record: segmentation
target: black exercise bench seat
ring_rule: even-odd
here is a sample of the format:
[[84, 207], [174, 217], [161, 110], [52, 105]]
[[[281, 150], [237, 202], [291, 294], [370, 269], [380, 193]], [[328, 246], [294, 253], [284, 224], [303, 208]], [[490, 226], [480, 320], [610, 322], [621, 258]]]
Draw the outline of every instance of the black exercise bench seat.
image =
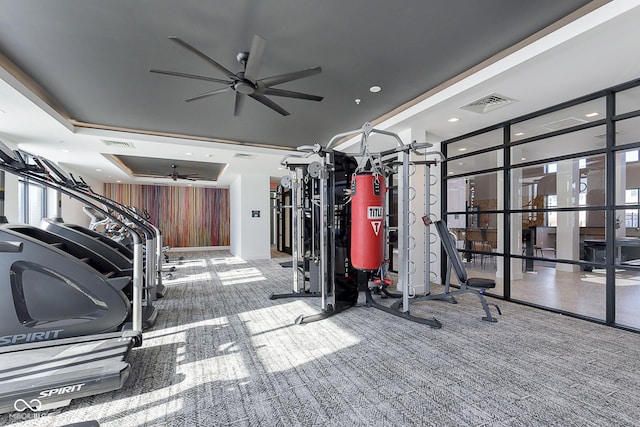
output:
[[483, 278], [467, 278], [467, 283], [466, 281], [467, 287], [488, 289], [495, 288], [496, 284], [495, 280]]

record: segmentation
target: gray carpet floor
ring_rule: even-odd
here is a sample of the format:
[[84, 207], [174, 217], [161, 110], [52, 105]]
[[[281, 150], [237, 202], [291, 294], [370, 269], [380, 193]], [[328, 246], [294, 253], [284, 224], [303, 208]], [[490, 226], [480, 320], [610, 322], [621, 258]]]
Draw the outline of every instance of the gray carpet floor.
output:
[[328, 319], [307, 325], [294, 325], [295, 317], [319, 312], [319, 298], [268, 300], [270, 293], [290, 292], [292, 271], [279, 265], [288, 258], [279, 256], [270, 260], [245, 262], [225, 252], [184, 252], [185, 259], [167, 284], [167, 296], [156, 304], [161, 311], [156, 325], [144, 334], [144, 345], [131, 353], [132, 375], [122, 390], [73, 401], [70, 405], [23, 421], [9, 415], [0, 416], [0, 423], [33, 426], [58, 426], [95, 419], [103, 426], [547, 426], [640, 426], [640, 335], [520, 305], [497, 301], [503, 312], [496, 323], [483, 322], [479, 299], [469, 294], [459, 297], [457, 306], [443, 302], [422, 302], [411, 305], [413, 315], [438, 318], [444, 326], [437, 330], [367, 307], [355, 307]]

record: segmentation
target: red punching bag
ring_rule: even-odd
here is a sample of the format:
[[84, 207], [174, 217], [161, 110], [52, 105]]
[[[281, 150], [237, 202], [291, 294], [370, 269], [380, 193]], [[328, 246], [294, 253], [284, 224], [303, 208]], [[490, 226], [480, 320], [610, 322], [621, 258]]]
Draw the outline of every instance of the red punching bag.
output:
[[384, 260], [384, 211], [385, 189], [384, 181], [382, 176], [369, 173], [353, 175], [351, 183], [351, 263], [355, 269], [374, 271], [379, 269]]

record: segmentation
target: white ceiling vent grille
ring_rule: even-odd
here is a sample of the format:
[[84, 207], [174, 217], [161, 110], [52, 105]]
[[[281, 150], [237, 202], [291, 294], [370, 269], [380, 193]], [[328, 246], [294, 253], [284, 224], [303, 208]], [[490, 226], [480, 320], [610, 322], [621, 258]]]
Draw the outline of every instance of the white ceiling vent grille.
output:
[[106, 140], [102, 139], [104, 140], [101, 140], [105, 145], [113, 147], [127, 148], [131, 148], [131, 149], [135, 148], [135, 145], [131, 142], [124, 141]]
[[548, 131], [556, 131], [580, 125], [588, 122], [588, 120], [572, 117], [569, 117], [540, 125], [539, 127], [544, 129]]
[[[594, 138], [603, 139], [603, 140], [606, 139], [607, 135], [606, 133], [602, 133], [602, 134], [595, 135]], [[617, 131], [615, 133], [616, 136], [622, 133]]]
[[252, 159], [256, 156], [252, 154], [240, 153], [235, 153], [233, 157], [235, 158], [244, 159]]
[[515, 102], [517, 102], [517, 100], [495, 93], [493, 93], [463, 106], [459, 108], [465, 110], [466, 110], [482, 114], [484, 114]]

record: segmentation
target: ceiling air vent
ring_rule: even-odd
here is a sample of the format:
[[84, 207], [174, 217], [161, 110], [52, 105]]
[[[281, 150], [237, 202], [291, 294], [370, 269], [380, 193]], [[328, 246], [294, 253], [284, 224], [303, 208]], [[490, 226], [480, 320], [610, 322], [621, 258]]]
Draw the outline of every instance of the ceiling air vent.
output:
[[[595, 135], [594, 134], [594, 138], [603, 139], [603, 140], [606, 139], [607, 135], [606, 133], [601, 133], [603, 134]], [[616, 131], [615, 134], [616, 136], [620, 134], [621, 132]]]
[[235, 158], [246, 159], [251, 159], [255, 157], [256, 156], [252, 154], [240, 153], [235, 153], [233, 157]]
[[128, 148], [135, 148], [134, 144], [131, 142], [122, 141], [108, 140], [103, 140], [105, 139], [101, 140], [105, 145], [113, 147]]
[[492, 93], [468, 104], [459, 108], [466, 110], [482, 114], [484, 114], [518, 101], [496, 93]]
[[588, 122], [587, 120], [579, 118], [571, 117], [568, 117], [540, 125], [539, 127], [544, 129], [548, 131], [556, 131], [580, 125]]

